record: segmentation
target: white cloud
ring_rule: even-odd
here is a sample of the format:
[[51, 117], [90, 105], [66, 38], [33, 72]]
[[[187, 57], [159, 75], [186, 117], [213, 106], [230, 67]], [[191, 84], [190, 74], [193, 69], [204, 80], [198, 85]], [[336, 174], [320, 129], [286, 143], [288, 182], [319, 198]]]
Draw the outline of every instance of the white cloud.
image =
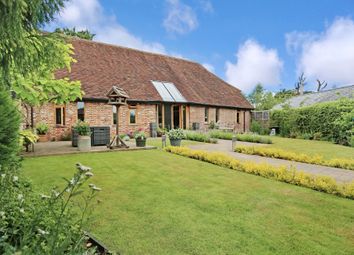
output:
[[346, 18], [339, 18], [329, 25], [323, 33], [317, 34], [305, 32], [293, 32], [286, 35], [287, 45], [297, 45], [300, 51], [297, 65], [298, 73], [304, 72], [311, 82], [316, 79], [324, 80], [329, 83], [341, 85], [344, 84], [354, 84], [354, 73], [353, 69], [354, 65], [354, 23], [352, 19]]
[[191, 7], [183, 3], [179, 0], [167, 0], [168, 8], [167, 16], [164, 18], [163, 25], [168, 32], [173, 33], [181, 34], [185, 34], [192, 31], [198, 27], [198, 22], [196, 14]]
[[215, 67], [212, 65], [208, 63], [203, 63], [202, 66], [208, 70], [210, 72], [215, 73]]
[[248, 40], [240, 46], [236, 55], [237, 59], [237, 63], [226, 62], [226, 81], [247, 93], [251, 91], [257, 83], [261, 83], [266, 86], [277, 85], [281, 82], [280, 77], [283, 65], [283, 64], [278, 55], [277, 50], [273, 49], [267, 49], [253, 40]]
[[129, 32], [125, 27], [118, 23], [115, 16], [106, 15], [103, 8], [100, 4], [98, 0], [74, 0], [67, 3], [58, 18], [59, 25], [69, 27], [75, 27], [78, 29], [87, 29], [96, 35], [94, 40], [100, 41], [143, 50], [158, 53], [167, 53], [163, 45], [157, 42], [147, 42]]
[[200, 0], [199, 2], [202, 10], [207, 13], [213, 13], [214, 11], [214, 9], [211, 1], [209, 0]]

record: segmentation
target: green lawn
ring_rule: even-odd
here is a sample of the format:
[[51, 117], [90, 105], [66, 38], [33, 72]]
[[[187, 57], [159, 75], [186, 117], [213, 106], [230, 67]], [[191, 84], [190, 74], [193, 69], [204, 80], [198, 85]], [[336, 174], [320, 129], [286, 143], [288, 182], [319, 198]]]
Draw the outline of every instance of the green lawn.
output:
[[302, 153], [310, 155], [316, 155], [314, 154], [322, 155], [323, 159], [342, 158], [354, 159], [354, 148], [352, 147], [344, 146], [325, 141], [308, 140], [300, 139], [295, 139], [279, 137], [271, 136], [264, 136], [272, 138], [273, 144], [269, 145], [270, 147], [282, 149], [295, 152]]
[[93, 233], [113, 250], [118, 250], [123, 254], [354, 254], [354, 201], [295, 186], [223, 168], [203, 162], [174, 155], [158, 150], [144, 151], [95, 153], [33, 158], [26, 158], [23, 163], [24, 174], [30, 177], [35, 184], [40, 184], [40, 189], [49, 188], [61, 181], [61, 177], [71, 177], [74, 164], [78, 162], [93, 167], [95, 176], [91, 181], [104, 189], [99, 195], [102, 203], [96, 208]]

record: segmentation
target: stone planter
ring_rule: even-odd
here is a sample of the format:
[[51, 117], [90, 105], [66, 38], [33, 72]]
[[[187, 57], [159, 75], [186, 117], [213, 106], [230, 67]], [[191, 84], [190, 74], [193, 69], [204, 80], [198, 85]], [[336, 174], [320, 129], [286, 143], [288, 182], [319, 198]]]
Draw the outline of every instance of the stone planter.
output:
[[38, 141], [39, 142], [48, 142], [49, 140], [48, 135], [46, 134], [38, 134], [38, 138], [39, 136]]
[[146, 145], [146, 139], [135, 139], [136, 141], [136, 147], [145, 147]]
[[91, 147], [91, 137], [89, 136], [80, 136], [79, 134], [78, 139], [78, 150], [81, 151], [90, 151]]
[[170, 139], [170, 142], [171, 146], [180, 146], [181, 144], [182, 139]]

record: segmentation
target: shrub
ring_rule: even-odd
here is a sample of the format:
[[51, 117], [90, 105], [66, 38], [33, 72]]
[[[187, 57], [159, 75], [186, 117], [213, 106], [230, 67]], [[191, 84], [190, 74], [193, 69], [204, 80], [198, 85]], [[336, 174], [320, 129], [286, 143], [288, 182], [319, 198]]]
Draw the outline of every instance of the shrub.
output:
[[[85, 242], [83, 226], [89, 227], [88, 216], [91, 209], [91, 203], [99, 190], [95, 185], [90, 185], [90, 190], [84, 189], [84, 184], [89, 180], [92, 175], [90, 168], [78, 164], [76, 172], [71, 180], [66, 180], [66, 184], [64, 188], [60, 190], [54, 188], [50, 191], [44, 194], [40, 194], [32, 190], [31, 184], [22, 178], [17, 168], [1, 167], [0, 170], [0, 254], [88, 254], [84, 252]], [[73, 206], [73, 200], [81, 205], [82, 211]], [[82, 199], [78, 198], [81, 193]]]
[[258, 147], [248, 146], [237, 146], [235, 149], [236, 152], [253, 155], [257, 155], [266, 157], [277, 158], [294, 161], [312, 164], [341, 168], [350, 170], [354, 170], [354, 160], [350, 159], [336, 159], [324, 160], [321, 156], [317, 155], [309, 155], [298, 153], [286, 151], [281, 149], [273, 148]]
[[20, 115], [18, 110], [11, 98], [8, 92], [0, 89], [0, 165], [14, 164], [18, 162], [19, 143], [19, 139], [18, 135], [20, 123]]
[[145, 132], [141, 131], [137, 131], [139, 132], [135, 132], [134, 138], [137, 140], [145, 140], [146, 139], [146, 135]]
[[213, 138], [210, 137], [209, 134], [205, 133], [190, 131], [184, 131], [184, 139], [189, 140], [202, 142], [209, 143], [217, 143], [217, 140]]
[[27, 149], [29, 145], [37, 143], [38, 137], [31, 129], [27, 129], [19, 132], [19, 140], [20, 146], [26, 146]]
[[291, 134], [295, 133], [300, 134], [304, 134], [303, 138], [310, 139], [310, 134], [321, 133], [322, 139], [345, 145], [349, 145], [351, 136], [351, 131], [354, 126], [353, 118], [354, 114], [354, 100], [347, 99], [344, 99], [333, 102], [322, 103], [310, 106], [291, 109], [276, 110], [271, 112], [271, 126], [275, 126], [279, 127], [281, 136], [290, 137], [295, 137]]
[[213, 121], [211, 121], [208, 126], [209, 129], [218, 129], [219, 128], [218, 124]]
[[269, 128], [267, 128], [263, 127], [261, 123], [257, 121], [253, 120], [252, 121], [250, 127], [250, 131], [254, 133], [256, 133], [262, 135], [269, 135], [270, 131], [269, 132]]
[[213, 130], [215, 131], [210, 131], [209, 134], [211, 138], [221, 139], [228, 140], [232, 140], [232, 139], [234, 135], [234, 133], [230, 132], [221, 131]]
[[321, 140], [322, 138], [322, 133], [320, 132], [315, 132], [313, 135], [313, 139], [316, 140]]
[[352, 148], [353, 146], [354, 148], [354, 133], [351, 137], [351, 144], [350, 142]]
[[165, 150], [172, 153], [183, 156], [203, 161], [231, 169], [257, 175], [267, 178], [301, 186], [328, 193], [352, 199], [354, 199], [354, 183], [339, 184], [332, 178], [324, 176], [319, 176], [297, 171], [293, 168], [289, 169], [285, 166], [274, 166], [264, 163], [255, 163], [247, 161], [245, 162], [239, 161], [232, 157], [222, 153], [214, 152], [210, 152], [199, 150], [195, 150], [185, 147], [166, 147]]
[[236, 134], [236, 137], [238, 141], [242, 141], [254, 143], [271, 144], [272, 142], [272, 140], [268, 137], [264, 137], [254, 134]]
[[171, 129], [167, 134], [170, 140], [179, 140], [184, 138], [184, 134], [182, 129]]
[[81, 121], [78, 121], [74, 127], [74, 130], [79, 134], [77, 135], [84, 136], [89, 136], [91, 133], [90, 127], [88, 123], [80, 120]]
[[36, 126], [36, 128], [37, 134], [42, 135], [48, 134], [47, 133], [49, 128], [47, 124], [45, 123], [38, 123]]

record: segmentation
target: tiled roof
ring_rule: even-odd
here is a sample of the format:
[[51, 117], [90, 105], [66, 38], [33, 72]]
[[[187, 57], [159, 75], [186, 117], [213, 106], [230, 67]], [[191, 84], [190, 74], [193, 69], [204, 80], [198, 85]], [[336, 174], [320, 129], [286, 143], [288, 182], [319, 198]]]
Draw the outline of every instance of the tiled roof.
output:
[[123, 47], [80, 39], [70, 39], [74, 47], [76, 63], [72, 64], [72, 69], [70, 74], [62, 70], [58, 71], [56, 75], [58, 78], [68, 76], [73, 80], [80, 80], [85, 94], [84, 98], [97, 99], [106, 99], [106, 95], [113, 85], [119, 86], [126, 91], [131, 101], [163, 101], [156, 89], [153, 85], [151, 81], [161, 81], [173, 83], [188, 103], [245, 108], [253, 108], [241, 93], [240, 90], [230, 85], [208, 71], [200, 64], [190, 61], [158, 54], [150, 53]]
[[354, 85], [349, 85], [351, 86], [346, 86], [334, 89], [326, 90], [323, 91], [310, 93], [290, 98], [283, 103], [277, 105], [272, 108], [275, 109], [282, 109], [283, 106], [289, 106], [293, 108], [295, 108], [305, 106], [309, 106], [318, 103], [326, 102], [335, 101], [341, 98], [353, 98], [354, 100]]

